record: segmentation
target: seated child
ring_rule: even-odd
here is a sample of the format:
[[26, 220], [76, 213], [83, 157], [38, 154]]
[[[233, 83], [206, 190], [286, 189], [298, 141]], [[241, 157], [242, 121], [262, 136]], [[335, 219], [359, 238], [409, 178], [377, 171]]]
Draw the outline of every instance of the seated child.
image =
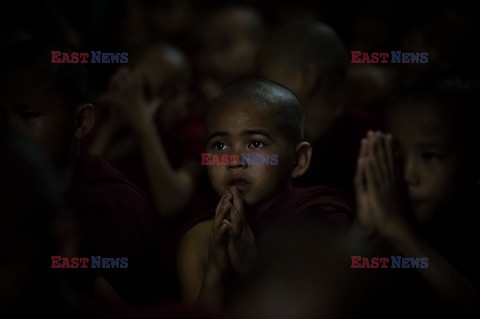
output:
[[[397, 252], [405, 257], [428, 258], [428, 267], [415, 269], [431, 294], [413, 294], [421, 304], [434, 299], [435, 308], [427, 308], [428, 315], [446, 305], [453, 315], [468, 316], [478, 312], [478, 272], [470, 259], [478, 253], [479, 246], [478, 227], [478, 180], [479, 176], [478, 155], [479, 146], [478, 119], [479, 83], [466, 76], [444, 71], [423, 75], [405, 88], [391, 103], [387, 109], [386, 125], [388, 134], [370, 131], [362, 141], [355, 181], [357, 201], [357, 222], [371, 233], [375, 233], [388, 240]], [[415, 292], [405, 286], [410, 295]]]
[[111, 77], [108, 90], [101, 95], [100, 102], [106, 107], [108, 114], [93, 142], [90, 149], [93, 153], [101, 155], [139, 187], [151, 198], [159, 215], [165, 219], [171, 219], [182, 213], [195, 195], [199, 182], [205, 174], [197, 158], [204, 144], [204, 117], [192, 111], [189, 104], [190, 69], [186, 59], [182, 52], [172, 46], [160, 43], [133, 51], [129, 61], [129, 68], [121, 68]]
[[258, 63], [260, 74], [266, 79], [277, 82], [289, 88], [300, 101], [306, 118], [305, 133], [305, 139], [313, 146], [312, 162], [307, 172], [301, 177], [293, 182], [295, 186], [329, 185], [349, 195], [353, 200], [354, 194], [352, 181], [355, 173], [355, 164], [359, 142], [369, 128], [378, 128], [376, 123], [363, 114], [351, 112], [349, 106], [345, 104], [345, 78], [348, 68], [348, 54], [341, 38], [330, 26], [320, 22], [307, 20], [288, 23], [274, 30], [262, 44], [259, 50]]
[[[308, 168], [312, 151], [310, 145], [303, 140], [304, 116], [299, 102], [290, 90], [280, 85], [263, 79], [247, 79], [228, 87], [210, 104], [207, 116], [207, 152], [211, 153], [212, 159], [216, 156], [226, 156], [231, 160], [225, 165], [208, 165], [207, 169], [212, 186], [221, 197], [213, 216], [196, 224], [183, 236], [178, 252], [178, 268], [181, 286], [186, 300], [199, 302], [213, 307], [221, 306], [228, 291], [228, 282], [237, 276], [245, 275], [251, 267], [257, 253], [257, 245], [265, 233], [272, 227], [306, 219], [339, 226], [349, 224], [352, 212], [346, 200], [336, 190], [326, 187], [315, 187], [296, 189], [291, 187], [291, 180], [302, 175]], [[257, 165], [244, 157], [250, 155], [268, 158], [277, 156], [278, 161], [267, 161]]]
[[158, 270], [162, 267], [162, 228], [146, 196], [134, 185], [101, 158], [86, 153], [82, 146], [82, 140], [92, 127], [95, 119], [94, 108], [89, 102], [87, 82], [88, 78], [83, 64], [51, 64], [51, 50], [60, 50], [64, 52], [72, 52], [68, 49], [34, 40], [18, 44], [10, 48], [2, 54], [2, 72], [0, 80], [0, 94], [1, 106], [7, 115], [9, 125], [34, 140], [47, 155], [55, 170], [59, 192], [73, 213], [77, 233], [78, 245], [74, 250], [78, 257], [86, 257], [90, 259], [94, 256], [117, 258], [128, 258], [128, 268], [121, 269], [99, 268], [90, 268], [80, 272], [70, 272], [77, 279], [75, 288], [83, 294], [96, 298], [95, 279], [100, 275], [112, 286], [122, 299], [128, 302], [147, 302], [169, 293], [161, 290], [161, 274]]
[[258, 47], [262, 41], [265, 31], [263, 18], [257, 10], [253, 7], [229, 3], [222, 3], [206, 13], [200, 24], [199, 32], [200, 46], [198, 54], [195, 58], [199, 74], [199, 90], [208, 103], [219, 94], [226, 86], [255, 74], [255, 59]]

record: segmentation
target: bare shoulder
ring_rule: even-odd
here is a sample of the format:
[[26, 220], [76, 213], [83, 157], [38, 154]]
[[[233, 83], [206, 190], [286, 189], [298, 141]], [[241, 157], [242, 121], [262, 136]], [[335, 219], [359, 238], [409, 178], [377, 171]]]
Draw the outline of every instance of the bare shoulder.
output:
[[210, 235], [213, 222], [213, 220], [207, 220], [197, 224], [188, 230], [183, 236], [181, 240], [181, 246], [188, 244], [195, 244], [193, 243], [201, 244], [201, 242], [206, 241], [208, 242]]
[[210, 237], [213, 220], [208, 220], [197, 224], [184, 234], [180, 242], [177, 259], [177, 267], [183, 298], [187, 301], [195, 302], [198, 296], [208, 260]]
[[185, 233], [181, 239], [179, 247], [179, 252], [178, 256], [181, 261], [182, 259], [188, 263], [190, 263], [196, 259], [196, 263], [205, 263], [208, 256], [210, 237], [213, 220], [208, 220], [199, 223], [194, 226], [189, 230]]

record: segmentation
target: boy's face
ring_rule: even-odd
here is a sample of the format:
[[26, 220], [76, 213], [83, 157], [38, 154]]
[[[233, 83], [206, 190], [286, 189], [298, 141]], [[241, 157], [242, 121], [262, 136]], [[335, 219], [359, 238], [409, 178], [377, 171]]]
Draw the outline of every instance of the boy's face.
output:
[[447, 113], [425, 104], [408, 105], [405, 103], [398, 106], [388, 114], [387, 125], [395, 140], [398, 155], [401, 161], [404, 180], [407, 188], [409, 201], [417, 221], [422, 224], [429, 222], [443, 212], [446, 207], [450, 208], [465, 181], [464, 177], [465, 161], [465, 153], [455, 134], [455, 130]]
[[254, 71], [255, 55], [258, 46], [249, 34], [250, 23], [248, 15], [241, 10], [233, 10], [221, 12], [215, 14], [206, 25], [203, 37], [203, 47], [199, 61], [207, 77], [211, 77], [225, 85], [241, 77], [248, 75]]
[[207, 166], [209, 177], [214, 189], [218, 194], [223, 195], [230, 186], [235, 186], [239, 191], [244, 202], [248, 205], [257, 204], [269, 198], [288, 184], [294, 165], [294, 151], [282, 134], [279, 127], [272, 119], [271, 112], [253, 104], [236, 99], [228, 102], [229, 106], [224, 106], [214, 114], [210, 115], [207, 120], [207, 152], [221, 156], [222, 154], [238, 155], [240, 163], [242, 159], [241, 153], [250, 153], [254, 155], [267, 155], [278, 154], [278, 165], [272, 165], [228, 165], [215, 165]]
[[48, 78], [41, 74], [36, 72], [30, 72], [26, 71], [18, 71], [8, 76], [1, 85], [0, 92], [0, 106], [7, 112], [10, 124], [16, 129], [34, 139], [47, 153], [52, 159], [56, 165], [61, 165], [70, 149], [75, 127], [75, 121], [74, 112], [68, 112], [64, 100], [56, 91], [52, 82]]

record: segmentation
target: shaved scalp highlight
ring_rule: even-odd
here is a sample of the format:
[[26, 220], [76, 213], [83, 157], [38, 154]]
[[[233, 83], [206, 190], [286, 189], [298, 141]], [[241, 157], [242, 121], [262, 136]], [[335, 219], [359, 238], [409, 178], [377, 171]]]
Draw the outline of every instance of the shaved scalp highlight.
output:
[[287, 88], [274, 82], [259, 78], [247, 79], [234, 83], [222, 91], [209, 105], [207, 115], [207, 124], [211, 118], [221, 110], [231, 107], [232, 101], [241, 101], [253, 107], [269, 112], [271, 117], [279, 127], [279, 131], [283, 134], [288, 143], [294, 147], [304, 140], [304, 135], [305, 117], [300, 102], [292, 92]]

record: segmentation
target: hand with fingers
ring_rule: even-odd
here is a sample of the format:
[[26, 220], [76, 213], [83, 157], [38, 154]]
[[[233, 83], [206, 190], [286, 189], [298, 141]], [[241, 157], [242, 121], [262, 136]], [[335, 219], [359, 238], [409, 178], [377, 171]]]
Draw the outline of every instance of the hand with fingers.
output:
[[234, 271], [242, 275], [246, 274], [257, 256], [257, 252], [253, 233], [250, 226], [246, 221], [243, 202], [238, 191], [235, 187], [230, 187], [227, 193], [228, 197], [227, 198], [230, 209], [230, 220], [225, 221], [229, 231], [228, 252], [231, 263]]
[[228, 252], [228, 246], [230, 227], [229, 223], [227, 220], [231, 206], [229, 202], [232, 195], [227, 193], [223, 195], [218, 204], [215, 211], [215, 215], [210, 236], [209, 256], [208, 261], [207, 268], [214, 271], [218, 274], [222, 275], [232, 268]]
[[215, 215], [210, 234], [209, 252], [207, 266], [203, 275], [203, 279], [198, 298], [199, 302], [215, 305], [222, 304], [224, 279], [232, 272], [242, 275], [247, 272], [256, 255], [256, 251], [253, 233], [246, 221], [243, 207], [243, 203], [236, 189], [232, 187], [223, 195], [218, 204], [215, 211]]
[[119, 69], [112, 77], [109, 83], [107, 92], [100, 97], [100, 102], [114, 111], [118, 112], [126, 123], [135, 131], [139, 131], [152, 126], [154, 115], [158, 110], [160, 106], [160, 98], [156, 97], [151, 99], [147, 99], [145, 91], [146, 80], [138, 71], [129, 69], [124, 67]]
[[360, 150], [357, 162], [356, 175], [355, 173], [354, 183], [356, 199], [356, 211], [357, 209], [356, 223], [358, 224], [371, 235], [376, 232], [372, 212], [371, 204], [369, 198], [370, 194], [367, 188], [366, 169], [366, 164], [368, 160], [367, 153], [367, 145], [368, 141], [367, 138], [363, 138], [361, 142]]
[[232, 186], [224, 195], [221, 199], [216, 209], [215, 217], [211, 233], [209, 263], [210, 267], [214, 267], [217, 272], [222, 273], [232, 270], [239, 274], [245, 274], [256, 256], [256, 250], [253, 232], [246, 221], [243, 204], [237, 189]]
[[361, 147], [357, 164], [357, 170], [355, 178], [355, 186], [357, 201], [358, 222], [370, 232], [377, 232], [384, 235], [393, 235], [399, 227], [406, 225], [406, 216], [404, 208], [404, 198], [401, 180], [398, 175], [394, 158], [392, 136], [377, 132], [370, 131], [361, 143]]
[[223, 300], [224, 280], [227, 274], [231, 271], [232, 267], [228, 253], [228, 248], [229, 226], [226, 221], [229, 210], [228, 202], [229, 198], [229, 194], [224, 194], [217, 205], [215, 212], [214, 220], [211, 228], [210, 235], [208, 255], [208, 260], [206, 266], [197, 300], [198, 302], [213, 305], [221, 305]]

